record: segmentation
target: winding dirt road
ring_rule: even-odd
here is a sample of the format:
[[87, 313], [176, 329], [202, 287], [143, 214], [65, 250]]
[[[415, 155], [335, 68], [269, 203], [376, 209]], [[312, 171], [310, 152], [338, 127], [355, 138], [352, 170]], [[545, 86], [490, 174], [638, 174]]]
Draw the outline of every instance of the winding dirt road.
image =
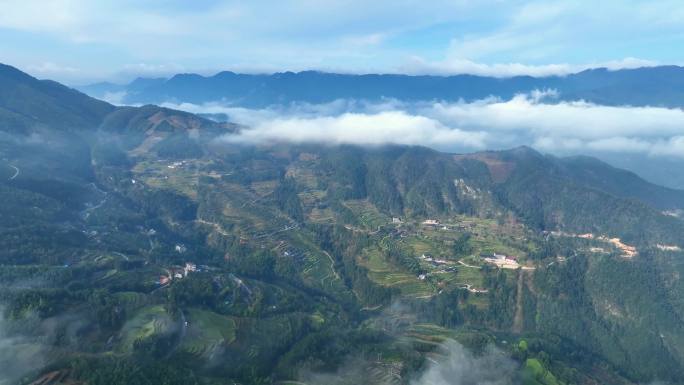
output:
[[459, 259], [458, 263], [463, 266], [470, 268], [481, 269], [481, 267], [480, 266], [476, 266], [470, 265], [465, 263], [460, 260]]

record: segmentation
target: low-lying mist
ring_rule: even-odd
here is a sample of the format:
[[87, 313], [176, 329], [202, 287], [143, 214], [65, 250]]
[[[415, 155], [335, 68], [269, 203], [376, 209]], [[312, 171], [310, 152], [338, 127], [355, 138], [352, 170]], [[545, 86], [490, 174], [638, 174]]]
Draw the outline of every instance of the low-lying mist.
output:
[[298, 143], [376, 145], [388, 144], [421, 145], [448, 152], [465, 152], [506, 149], [526, 144], [540, 151], [562, 156], [587, 155], [598, 157], [616, 166], [634, 171], [652, 182], [676, 188], [684, 188], [684, 111], [676, 108], [616, 106], [599, 105], [582, 101], [562, 101], [556, 90], [535, 90], [506, 100], [494, 97], [472, 102], [407, 102], [391, 99], [378, 102], [355, 100], [340, 100], [323, 104], [296, 103], [261, 109], [251, 109], [233, 106], [218, 102], [199, 105], [187, 103], [175, 104], [168, 102], [165, 106], [237, 123], [243, 127], [238, 133], [222, 136], [225, 143], [256, 144], [279, 142]]
[[239, 134], [224, 137], [228, 142], [257, 143], [273, 141], [374, 145], [386, 143], [429, 146], [443, 149], [464, 148], [473, 150], [507, 148], [519, 145], [531, 145], [542, 150], [554, 152], [595, 151], [613, 153], [638, 153], [656, 156], [671, 156], [684, 157], [684, 110], [656, 107], [605, 106], [579, 101], [558, 101], [558, 93], [553, 90], [535, 91], [504, 100], [491, 98], [469, 103], [422, 102], [408, 103], [395, 100], [374, 103], [352, 100], [340, 100], [325, 104], [294, 104], [255, 110], [214, 103], [200, 105], [188, 104], [166, 104], [166, 106], [195, 113], [224, 114], [230, 121], [246, 126]]
[[[418, 373], [412, 374], [413, 378], [409, 379], [409, 385], [511, 385], [520, 383], [518, 376], [518, 364], [510, 358], [503, 352], [492, 346], [487, 347], [481, 354], [475, 354], [456, 341], [447, 339], [428, 359], [425, 368]], [[369, 357], [354, 357], [347, 359], [335, 373], [320, 373], [307, 371], [300, 374], [300, 381], [313, 385], [348, 385], [364, 383], [372, 383], [382, 385], [398, 384], [402, 379], [398, 369], [384, 363], [378, 362]]]
[[519, 383], [517, 376], [517, 364], [504, 353], [492, 346], [488, 347], [482, 355], [476, 355], [465, 348], [456, 341], [450, 340], [442, 344], [440, 351], [443, 357], [437, 360], [431, 360], [427, 370], [421, 374], [418, 379], [411, 381], [411, 385], [506, 385]]
[[46, 348], [41, 338], [28, 337], [25, 333], [25, 329], [27, 325], [32, 325], [40, 327], [40, 322], [36, 317], [28, 316], [19, 323], [15, 321], [9, 320], [5, 317], [5, 309], [0, 307], [0, 385], [7, 385], [14, 384], [23, 376], [33, 371], [40, 369], [47, 363], [46, 352]]

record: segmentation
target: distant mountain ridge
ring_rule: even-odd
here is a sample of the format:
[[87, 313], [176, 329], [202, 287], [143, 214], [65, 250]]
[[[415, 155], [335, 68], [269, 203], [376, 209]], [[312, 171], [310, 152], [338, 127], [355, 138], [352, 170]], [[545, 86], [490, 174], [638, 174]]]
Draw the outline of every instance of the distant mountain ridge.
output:
[[[209, 76], [188, 73], [175, 75], [169, 78], [139, 78], [127, 84], [100, 83], [78, 87], [83, 92], [95, 97], [123, 104], [202, 103], [217, 102], [250, 108], [262, 108], [274, 105], [287, 105], [293, 103], [324, 103], [342, 99], [364, 100], [374, 102], [390, 99], [398, 99], [406, 102], [427, 101], [473, 101], [493, 96], [506, 100], [517, 94], [550, 89], [558, 91], [557, 99], [547, 98], [546, 102], [583, 100], [601, 105], [618, 106], [657, 106], [671, 108], [684, 108], [684, 68], [677, 66], [659, 66], [624, 70], [592, 69], [565, 76], [534, 77], [522, 76], [503, 78], [469, 75], [439, 76], [416, 76], [392, 74], [371, 74], [361, 75], [328, 73], [312, 71], [265, 74], [242, 74], [226, 71]], [[591, 154], [619, 167], [628, 169], [657, 184], [679, 189], [684, 189], [684, 163], [676, 157], [648, 158], [639, 154], [625, 154], [595, 153]]]
[[684, 105], [684, 68], [677, 66], [660, 66], [620, 70], [592, 69], [565, 76], [534, 77], [522, 76], [499, 78], [464, 74], [451, 76], [384, 74], [341, 74], [310, 71], [267, 74], [240, 74], [228, 71], [220, 72], [212, 76], [205, 76], [189, 73], [175, 75], [170, 78], [139, 78], [126, 85], [100, 83], [78, 87], [83, 92], [95, 97], [102, 97], [109, 93], [122, 93], [122, 102], [129, 104], [176, 102], [202, 103], [216, 101], [225, 101], [239, 106], [258, 107], [296, 102], [323, 103], [339, 99], [379, 100], [385, 98], [413, 101], [437, 100], [452, 101], [462, 100], [469, 101], [494, 96], [506, 99], [518, 94], [538, 89], [554, 89], [558, 91], [560, 100], [582, 100], [605, 105], [618, 105], [680, 107]]
[[[149, 137], [163, 135], [164, 131], [181, 133], [191, 130], [202, 129], [207, 136], [211, 132], [226, 132], [235, 128], [228, 124], [218, 124], [193, 114], [150, 105], [139, 107], [117, 107], [90, 97], [53, 81], [36, 79], [10, 66], [2, 65], [0, 69], [0, 82], [4, 85], [0, 90], [0, 131], [26, 134], [37, 127], [71, 131], [97, 129], [112, 133], [144, 134]], [[660, 210], [684, 208], [684, 191], [660, 186], [648, 182], [631, 172], [614, 167], [595, 158], [584, 156], [561, 158], [543, 155], [525, 146], [510, 151], [477, 153], [470, 156], [480, 159], [516, 158], [515, 163], [525, 163], [534, 168], [543, 168], [545, 176], [559, 175], [588, 187], [606, 192], [617, 197], [638, 200]], [[205, 78], [198, 75], [178, 75], [169, 80], [159, 79], [139, 79], [128, 85], [142, 91], [184, 79], [190, 84], [200, 79], [207, 81], [217, 78], [232, 79], [260, 75], [242, 75], [224, 72], [213, 77]], [[289, 81], [301, 76], [311, 75], [320, 79], [331, 77], [353, 78], [355, 75], [335, 75], [309, 72], [296, 74], [291, 73], [271, 75], [275, 78], [282, 77]]]

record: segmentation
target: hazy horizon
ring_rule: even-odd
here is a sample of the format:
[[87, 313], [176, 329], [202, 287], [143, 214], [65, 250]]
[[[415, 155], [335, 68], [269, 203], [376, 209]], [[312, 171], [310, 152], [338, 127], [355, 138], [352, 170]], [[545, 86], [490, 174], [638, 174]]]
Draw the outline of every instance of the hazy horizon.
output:
[[256, 1], [245, 4], [237, 1], [156, 1], [152, 2], [61, 0], [51, 2], [6, 0], [0, 18], [0, 32], [7, 36], [3, 41], [0, 62], [10, 63], [41, 78], [50, 78], [72, 85], [108, 80], [119, 82], [136, 77], [168, 76], [177, 73], [213, 73], [225, 70], [240, 72], [277, 72], [311, 70], [347, 73], [474, 74], [500, 77], [519, 75], [547, 76], [568, 74], [588, 68], [605, 67], [613, 69], [682, 63], [681, 57], [669, 47], [683, 44], [683, 15], [677, 11], [677, 1], [609, 1], [596, 5], [591, 2], [478, 1], [388, 2], [333, 1], [322, 4], [300, 0], [278, 2]]

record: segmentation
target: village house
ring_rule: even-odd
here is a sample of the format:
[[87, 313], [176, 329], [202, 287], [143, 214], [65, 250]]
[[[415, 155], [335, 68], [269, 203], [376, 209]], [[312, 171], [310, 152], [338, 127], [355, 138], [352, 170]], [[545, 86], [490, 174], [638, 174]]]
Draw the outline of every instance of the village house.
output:
[[190, 273], [199, 271], [196, 264], [192, 262], [186, 262], [185, 266], [182, 267], [178, 266], [174, 266], [166, 270], [168, 275], [161, 275], [158, 282], [161, 285], [166, 285], [171, 281], [175, 279], [182, 279], [186, 277]]
[[[511, 269], [516, 269], [522, 266], [518, 262], [518, 256], [509, 256], [502, 254], [493, 253], [492, 256], [486, 256], [486, 254], [481, 254], [485, 262], [493, 264], [500, 268]], [[522, 269], [529, 269], [523, 266]]]
[[184, 274], [186, 277], [188, 273], [191, 272], [196, 272], [197, 270], [197, 265], [191, 262], [186, 262], [184, 270]]
[[679, 251], [683, 250], [678, 246], [674, 245], [669, 245], [657, 244], [656, 247], [661, 250], [666, 251]]

